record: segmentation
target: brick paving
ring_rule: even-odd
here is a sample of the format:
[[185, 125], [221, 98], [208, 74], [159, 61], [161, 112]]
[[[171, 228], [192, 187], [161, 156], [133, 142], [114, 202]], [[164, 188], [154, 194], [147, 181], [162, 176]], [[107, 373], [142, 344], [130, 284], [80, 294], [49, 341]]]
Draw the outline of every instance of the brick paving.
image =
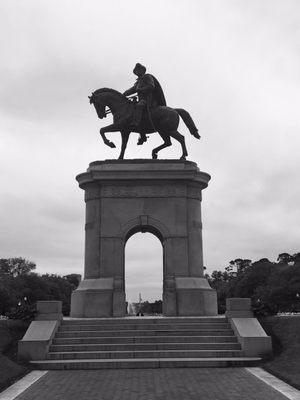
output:
[[200, 368], [166, 369], [141, 369], [105, 370], [50, 371], [37, 382], [16, 398], [16, 400], [286, 400], [287, 398], [242, 368]]

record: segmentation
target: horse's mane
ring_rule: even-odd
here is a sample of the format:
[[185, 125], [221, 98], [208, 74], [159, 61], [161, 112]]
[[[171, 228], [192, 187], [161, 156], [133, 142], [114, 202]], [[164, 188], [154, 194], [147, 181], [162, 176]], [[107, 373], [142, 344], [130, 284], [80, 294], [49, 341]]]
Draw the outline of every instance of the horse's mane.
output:
[[93, 95], [97, 95], [105, 92], [113, 93], [117, 95], [123, 99], [127, 97], [123, 95], [123, 94], [116, 90], [111, 88], [100, 88], [93, 92]]

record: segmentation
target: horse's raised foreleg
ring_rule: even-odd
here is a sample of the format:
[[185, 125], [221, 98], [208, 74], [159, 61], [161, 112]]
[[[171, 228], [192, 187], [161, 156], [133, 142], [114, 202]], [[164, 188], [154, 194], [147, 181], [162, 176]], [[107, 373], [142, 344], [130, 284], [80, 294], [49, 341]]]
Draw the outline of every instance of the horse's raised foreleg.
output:
[[185, 160], [188, 154], [185, 143], [185, 139], [184, 136], [177, 131], [171, 131], [173, 132], [169, 132], [170, 136], [177, 140], [181, 144], [182, 150], [182, 155], [180, 159], [181, 159]]
[[122, 143], [120, 155], [119, 154], [119, 159], [123, 159], [124, 158], [124, 154], [127, 146], [128, 138], [129, 140], [130, 131], [121, 131], [122, 139]]
[[170, 136], [168, 134], [164, 134], [160, 132], [158, 132], [164, 141], [164, 142], [161, 146], [157, 146], [159, 147], [153, 149], [152, 154], [152, 159], [157, 159], [157, 153], [161, 150], [167, 147], [171, 146], [172, 142], [171, 144]]
[[114, 148], [116, 147], [114, 143], [108, 140], [106, 136], [105, 137], [105, 133], [110, 132], [116, 132], [120, 130], [120, 126], [115, 124], [112, 124], [105, 127], [102, 127], [100, 130], [100, 134], [103, 140], [106, 145], [112, 148]]

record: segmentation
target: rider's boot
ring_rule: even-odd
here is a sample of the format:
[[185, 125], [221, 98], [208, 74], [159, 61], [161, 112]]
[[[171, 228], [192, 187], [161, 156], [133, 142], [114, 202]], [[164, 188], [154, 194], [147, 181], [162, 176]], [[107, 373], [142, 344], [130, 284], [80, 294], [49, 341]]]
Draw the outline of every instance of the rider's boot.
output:
[[[132, 126], [134, 127], [138, 127], [141, 121], [144, 107], [137, 105], [134, 113], [133, 116]], [[147, 137], [145, 133], [140, 133], [140, 137], [138, 140], [137, 144], [140, 145], [141, 145], [147, 141]]]

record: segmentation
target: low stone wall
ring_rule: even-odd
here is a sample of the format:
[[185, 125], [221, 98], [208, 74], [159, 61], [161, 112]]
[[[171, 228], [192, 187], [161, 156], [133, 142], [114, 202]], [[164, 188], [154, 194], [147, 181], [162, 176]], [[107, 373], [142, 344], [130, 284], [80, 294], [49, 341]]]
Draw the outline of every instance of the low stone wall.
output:
[[31, 323], [24, 336], [18, 343], [18, 357], [22, 359], [31, 360], [41, 360], [45, 358], [56, 332], [60, 325], [62, 318], [62, 301], [39, 301], [37, 304], [37, 311], [36, 320]]
[[267, 335], [257, 319], [253, 317], [253, 314], [251, 310], [251, 298], [230, 298], [226, 300], [226, 306], [227, 308], [226, 315], [237, 338], [246, 356], [251, 357], [260, 357], [265, 358], [272, 354], [272, 341], [271, 337]]

